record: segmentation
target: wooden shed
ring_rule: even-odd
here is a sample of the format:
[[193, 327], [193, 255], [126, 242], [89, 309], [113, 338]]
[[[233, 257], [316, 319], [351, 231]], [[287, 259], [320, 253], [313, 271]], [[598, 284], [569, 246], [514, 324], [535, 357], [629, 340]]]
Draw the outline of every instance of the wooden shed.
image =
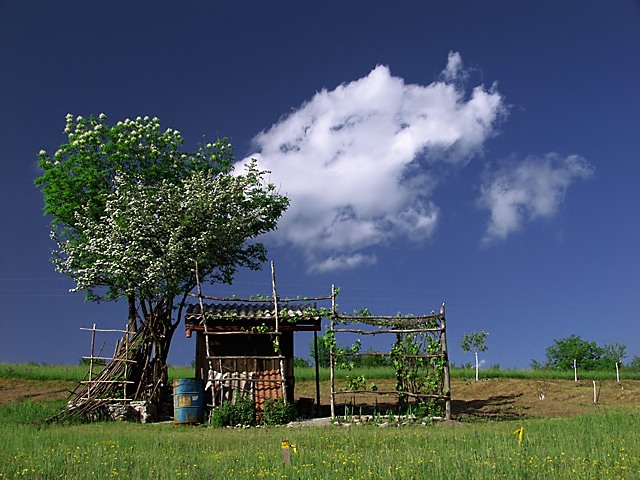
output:
[[206, 382], [207, 406], [214, 407], [226, 401], [234, 402], [239, 398], [252, 398], [255, 402], [260, 410], [265, 400], [276, 398], [285, 398], [287, 402], [294, 402], [294, 332], [299, 331], [319, 331], [322, 319], [313, 304], [291, 303], [278, 304], [278, 315], [274, 303], [224, 302], [211, 304], [193, 304], [188, 307], [185, 317], [186, 333], [188, 338], [196, 331], [196, 353], [195, 364], [196, 376]]

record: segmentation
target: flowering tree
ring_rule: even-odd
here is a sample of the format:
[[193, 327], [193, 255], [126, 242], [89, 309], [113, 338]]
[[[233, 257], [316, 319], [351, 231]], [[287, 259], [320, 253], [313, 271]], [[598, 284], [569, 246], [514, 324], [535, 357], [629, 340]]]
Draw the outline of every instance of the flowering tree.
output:
[[266, 259], [266, 251], [262, 243], [248, 243], [251, 239], [276, 228], [277, 221], [288, 205], [288, 199], [278, 193], [273, 185], [264, 182], [264, 172], [258, 170], [255, 163], [249, 163], [242, 174], [233, 174], [231, 145], [222, 140], [200, 146], [196, 152], [182, 152], [183, 140], [179, 132], [169, 129], [161, 131], [158, 119], [146, 117], [128, 120], [109, 126], [104, 115], [87, 119], [68, 115], [65, 132], [69, 138], [52, 156], [41, 150], [38, 164], [44, 173], [35, 181], [44, 193], [45, 212], [53, 217], [51, 235], [57, 245], [53, 259], [57, 270], [69, 276], [76, 284], [73, 290], [85, 292], [88, 299], [96, 301], [126, 298], [129, 306], [129, 329], [134, 330], [144, 329], [145, 345], [140, 348], [147, 356], [136, 364], [141, 367], [134, 374], [138, 383], [152, 385], [154, 393], [159, 385], [167, 385], [166, 360], [172, 336], [180, 322], [188, 293], [196, 286], [196, 266], [200, 280], [230, 283], [238, 267], [257, 269]]

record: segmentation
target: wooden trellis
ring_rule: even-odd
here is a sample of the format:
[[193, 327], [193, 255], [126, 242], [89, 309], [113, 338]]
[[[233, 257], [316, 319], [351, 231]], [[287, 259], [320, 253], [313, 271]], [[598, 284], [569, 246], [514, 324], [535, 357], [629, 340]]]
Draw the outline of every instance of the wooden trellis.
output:
[[[396, 347], [401, 339], [412, 338], [428, 338], [429, 348], [425, 352], [423, 347], [412, 353], [403, 352], [399, 347], [389, 352], [350, 352], [335, 348], [330, 351], [331, 416], [336, 417], [336, 395], [349, 394], [354, 398], [361, 394], [374, 395], [396, 395], [398, 400], [409, 398], [419, 401], [431, 400], [442, 403], [445, 419], [451, 420], [450, 374], [447, 349], [445, 307], [443, 302], [439, 313], [433, 312], [429, 315], [385, 316], [363, 315], [346, 316], [337, 312], [335, 299], [336, 293], [332, 287], [332, 306], [330, 318], [330, 331], [336, 341], [341, 334], [354, 334], [358, 336], [396, 335]], [[343, 389], [337, 393], [335, 382], [335, 371], [338, 359], [345, 356], [382, 356], [391, 358], [403, 365], [412, 361], [416, 369], [421, 367], [423, 372], [416, 371], [416, 375], [434, 375], [438, 376], [435, 380], [436, 389], [423, 387], [413, 388], [397, 385], [395, 390], [379, 390], [373, 391], [362, 388]], [[363, 329], [355, 324], [366, 325]]]

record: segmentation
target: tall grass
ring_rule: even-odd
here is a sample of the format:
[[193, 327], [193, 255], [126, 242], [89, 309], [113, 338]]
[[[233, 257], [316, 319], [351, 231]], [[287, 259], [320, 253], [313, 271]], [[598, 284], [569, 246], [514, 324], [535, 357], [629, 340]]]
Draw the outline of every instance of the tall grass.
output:
[[[527, 479], [640, 478], [640, 411], [639, 407], [613, 408], [596, 404], [589, 415], [563, 418], [427, 426], [383, 427], [368, 425], [291, 428], [275, 427], [244, 430], [178, 426], [167, 424], [145, 425], [115, 422], [86, 424], [44, 425], [42, 420], [58, 412], [65, 401], [36, 403], [29, 401], [0, 406], [0, 479], [106, 478], [203, 479], [234, 478], [375, 479]], [[0, 376], [21, 376], [25, 378], [75, 380], [84, 376], [87, 366], [4, 365], [0, 365]], [[393, 369], [338, 370], [340, 376], [363, 375], [370, 379], [394, 377]], [[290, 463], [285, 464], [281, 443], [285, 439], [297, 445], [298, 454], [292, 453]], [[193, 376], [193, 368], [171, 368], [171, 375], [176, 378]], [[537, 371], [525, 371], [523, 378], [551, 378]], [[521, 427], [525, 428], [524, 443], [520, 445], [514, 432]], [[314, 369], [297, 369], [297, 373], [314, 379]], [[501, 375], [514, 377], [514, 371], [496, 370]], [[486, 377], [493, 371], [483, 370]], [[328, 376], [328, 368], [322, 374]]]
[[[492, 368], [480, 370], [480, 378], [504, 378], [525, 379], [538, 380], [545, 379], [574, 380], [574, 371], [546, 369], [527, 370]], [[582, 380], [594, 380], [598, 381], [607, 380], [616, 380], [616, 372], [600, 370], [582, 371], [578, 370], [578, 377]], [[458, 368], [451, 368], [451, 376], [454, 378], [475, 379], [475, 370], [472, 368]], [[620, 373], [621, 379], [632, 380], [640, 380], [640, 371], [622, 369]]]
[[[56, 365], [32, 363], [25, 364], [0, 364], [0, 378], [20, 378], [38, 380], [54, 380], [79, 381], [83, 379], [88, 372], [88, 365]], [[523, 370], [492, 368], [480, 370], [480, 378], [512, 378], [537, 380], [542, 379], [555, 379], [574, 380], [574, 371], [561, 371], [545, 369], [539, 370]], [[336, 369], [336, 379], [343, 379], [363, 376], [368, 379], [390, 379], [395, 378], [395, 369], [389, 365], [380, 367], [355, 367], [351, 370], [345, 369]], [[579, 371], [579, 378], [598, 381], [616, 379], [615, 372], [601, 371]], [[177, 378], [190, 378], [194, 376], [194, 368], [187, 366], [169, 366], [169, 376], [170, 380]], [[296, 367], [295, 374], [297, 381], [309, 381], [315, 379], [315, 367]], [[474, 368], [462, 368], [456, 367], [451, 369], [452, 378], [474, 379], [475, 374]], [[640, 380], [640, 372], [632, 370], [622, 369], [621, 378], [628, 380]], [[326, 368], [319, 368], [320, 380], [328, 380], [330, 376], [330, 369]], [[94, 371], [99, 371], [99, 367], [94, 367]]]
[[[480, 370], [480, 378], [511, 378], [536, 380], [545, 379], [555, 379], [574, 380], [574, 371], [560, 371], [547, 369], [539, 370], [522, 370], [493, 368]], [[336, 369], [335, 373], [337, 379], [344, 379], [348, 376], [352, 378], [361, 375], [368, 379], [394, 379], [396, 374], [393, 367], [387, 366], [385, 367], [367, 367], [359, 368], [355, 367], [351, 370], [345, 369]], [[579, 371], [579, 378], [598, 381], [603, 380], [616, 380], [616, 372], [600, 371]], [[315, 369], [311, 367], [296, 367], [295, 371], [296, 379], [302, 381], [315, 379]], [[451, 378], [475, 379], [475, 370], [471, 368], [451, 368]], [[640, 380], [640, 371], [621, 370], [621, 378], [628, 380]], [[330, 370], [326, 368], [319, 368], [319, 374], [320, 380], [328, 380], [330, 376]]]
[[[243, 430], [177, 426], [169, 424], [145, 425], [122, 423], [103, 423], [38, 427], [24, 421], [45, 417], [50, 406], [37, 407], [27, 402], [9, 407], [0, 407], [0, 479], [27, 478], [140, 478], [171, 479], [175, 478], [216, 479], [229, 478], [374, 479], [528, 479], [637, 478], [640, 468], [640, 417], [637, 409], [619, 410], [600, 409], [590, 416], [557, 419], [535, 419], [518, 422], [459, 424], [454, 426], [406, 427], [345, 426], [254, 429]], [[285, 464], [281, 443], [285, 439], [296, 445], [298, 454], [292, 453], [290, 463]], [[524, 443], [519, 445], [514, 430], [525, 428]]]
[[[0, 364], [0, 378], [18, 378], [34, 380], [53, 380], [76, 381], [81, 381], [88, 372], [89, 368], [87, 365], [56, 365], [33, 363], [27, 363], [25, 364]], [[96, 367], [94, 371], [99, 371], [98, 369], [103, 367]]]
[[[8, 364], [0, 363], [0, 378], [18, 378], [36, 380], [52, 380], [79, 381], [83, 380], [88, 373], [89, 369], [89, 365], [54, 365], [34, 362], [23, 364]], [[185, 366], [169, 366], [169, 379], [172, 380], [176, 378], [190, 378], [194, 376], [194, 368]], [[99, 372], [102, 367], [98, 366], [94, 366], [94, 372]]]

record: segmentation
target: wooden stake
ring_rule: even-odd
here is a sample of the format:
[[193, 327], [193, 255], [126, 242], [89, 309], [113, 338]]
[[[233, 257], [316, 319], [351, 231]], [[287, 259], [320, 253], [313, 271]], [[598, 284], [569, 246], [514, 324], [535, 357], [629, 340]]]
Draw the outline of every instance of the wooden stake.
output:
[[290, 463], [290, 442], [287, 440], [283, 440], [281, 443], [283, 458], [285, 465], [289, 465]]
[[[334, 372], [335, 366], [334, 352], [331, 350], [329, 351], [330, 367], [330, 386], [331, 408], [331, 417], [335, 419], [335, 376]], [[333, 336], [334, 332], [334, 320], [336, 313], [335, 286], [336, 285], [332, 284], [331, 289], [331, 298], [332, 306], [331, 304], [330, 327], [330, 331]]]
[[[271, 261], [271, 275], [272, 283], [273, 301], [275, 313], [275, 331], [276, 335], [279, 334], [279, 309], [277, 291], [276, 285], [275, 266], [274, 261]], [[279, 364], [281, 379], [281, 386], [283, 401], [287, 404], [286, 391], [286, 380], [284, 368], [284, 360], [281, 358]], [[278, 337], [276, 336], [274, 342], [277, 342], [277, 355], [281, 356], [281, 345]]]
[[94, 323], [92, 328], [91, 345], [91, 354], [89, 366], [89, 382], [87, 390], [87, 399], [89, 400], [91, 397], [91, 384], [93, 371], [94, 351], [95, 340], [96, 330], [96, 324]]
[[317, 331], [315, 330], [313, 331], [314, 343], [314, 350], [315, 372], [316, 396], [316, 416], [320, 417], [320, 391], [319, 368], [318, 343], [318, 338]]
[[450, 370], [448, 358], [448, 350], [446, 336], [445, 304], [443, 303], [440, 310], [441, 317], [440, 321], [442, 329], [441, 338], [441, 349], [445, 359], [444, 370], [444, 387], [447, 398], [445, 405], [445, 420], [451, 420], [451, 393]]
[[[211, 358], [210, 344], [208, 332], [207, 321], [204, 310], [204, 306], [199, 275], [199, 266], [196, 259], [195, 266], [195, 276], [197, 285], [198, 297], [200, 309], [200, 313], [204, 330], [205, 340], [206, 355], [208, 362], [207, 380], [213, 373], [213, 365], [210, 356]], [[213, 382], [211, 382], [210, 389], [211, 390], [212, 406], [215, 406], [216, 401]]]

